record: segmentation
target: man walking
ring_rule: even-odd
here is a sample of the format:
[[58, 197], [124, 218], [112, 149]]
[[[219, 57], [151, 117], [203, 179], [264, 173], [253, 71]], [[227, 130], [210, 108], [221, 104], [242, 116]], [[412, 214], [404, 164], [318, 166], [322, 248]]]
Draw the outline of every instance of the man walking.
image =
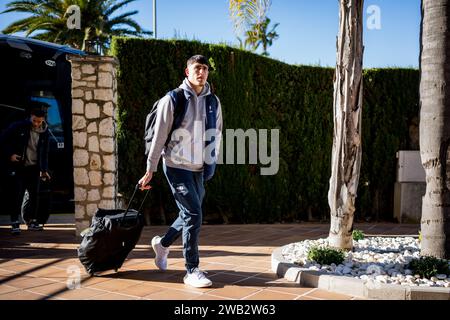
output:
[[23, 199], [26, 189], [28, 192], [28, 205], [24, 206], [24, 210], [29, 210], [23, 214], [29, 217], [28, 226], [28, 230], [41, 230], [44, 228], [37, 222], [37, 203], [39, 179], [46, 180], [51, 178], [48, 172], [48, 127], [45, 121], [46, 112], [49, 105], [42, 102], [33, 101], [30, 103], [31, 111], [30, 118], [16, 122], [10, 125], [2, 135], [2, 155], [5, 159], [7, 163], [9, 190], [9, 195], [11, 218], [11, 234], [20, 234], [20, 227], [19, 216], [21, 212]]
[[[156, 254], [155, 263], [160, 270], [166, 270], [170, 245], [181, 235], [183, 240], [183, 252], [187, 272], [183, 283], [196, 287], [210, 287], [212, 283], [199, 268], [198, 238], [202, 222], [202, 204], [205, 193], [204, 182], [211, 178], [214, 172], [215, 162], [220, 145], [222, 126], [222, 118], [220, 101], [211, 91], [209, 83], [207, 82], [210, 66], [207, 58], [201, 55], [195, 55], [187, 60], [187, 66], [185, 70], [186, 78], [180, 86], [187, 101], [184, 116], [178, 128], [173, 128], [175, 106], [170, 94], [163, 97], [158, 104], [155, 125], [155, 134], [153, 138], [147, 160], [147, 169], [145, 175], [138, 181], [142, 189], [150, 189], [149, 183], [157, 167], [161, 154], [163, 158], [163, 169], [177, 205], [180, 210], [179, 215], [163, 237], [155, 236], [152, 240], [152, 247]], [[208, 134], [212, 130], [213, 134], [208, 142]]]

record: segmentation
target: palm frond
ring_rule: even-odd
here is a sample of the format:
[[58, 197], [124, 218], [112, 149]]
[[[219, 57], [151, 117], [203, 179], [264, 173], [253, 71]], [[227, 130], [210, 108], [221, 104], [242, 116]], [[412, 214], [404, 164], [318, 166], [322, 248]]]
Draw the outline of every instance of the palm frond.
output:
[[[8, 3], [5, 10], [1, 13], [20, 12], [31, 14], [30, 16], [16, 21], [12, 23], [3, 30], [4, 33], [24, 32], [28, 36], [47, 41], [55, 42], [63, 44], [67, 44], [80, 48], [84, 45], [84, 40], [97, 39], [102, 42], [102, 47], [107, 48], [109, 45], [111, 35], [127, 35], [140, 36], [153, 33], [142, 29], [140, 25], [134, 20], [130, 18], [137, 14], [137, 10], [126, 12], [115, 17], [110, 17], [115, 11], [136, 0], [15, 0]], [[68, 29], [67, 24], [68, 14], [66, 14], [67, 8], [72, 5], [76, 5], [80, 8], [81, 18], [81, 30], [73, 29]]]
[[[136, 1], [134, 0], [125, 0], [116, 4], [114, 4], [105, 11], [104, 14], [105, 16], [109, 16], [117, 10], [126, 5], [130, 3]], [[110, 2], [114, 2], [116, 1], [112, 1]]]
[[138, 11], [136, 10], [134, 11], [128, 12], [115, 17], [111, 19], [108, 19], [108, 22], [112, 24], [121, 23], [116, 21], [120, 21], [125, 20], [125, 19], [138, 13]]

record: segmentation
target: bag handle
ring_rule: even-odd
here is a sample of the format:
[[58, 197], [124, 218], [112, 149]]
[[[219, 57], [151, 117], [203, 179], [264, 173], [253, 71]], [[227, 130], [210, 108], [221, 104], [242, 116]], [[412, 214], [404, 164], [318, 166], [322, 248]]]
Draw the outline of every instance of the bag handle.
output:
[[[137, 184], [136, 185], [134, 189], [133, 193], [130, 199], [126, 210], [124, 215], [121, 220], [121, 223], [123, 220], [126, 216], [131, 206], [131, 205], [136, 193], [140, 186], [141, 185]], [[148, 189], [144, 197], [138, 210], [138, 212], [140, 212], [149, 193], [150, 189]]]

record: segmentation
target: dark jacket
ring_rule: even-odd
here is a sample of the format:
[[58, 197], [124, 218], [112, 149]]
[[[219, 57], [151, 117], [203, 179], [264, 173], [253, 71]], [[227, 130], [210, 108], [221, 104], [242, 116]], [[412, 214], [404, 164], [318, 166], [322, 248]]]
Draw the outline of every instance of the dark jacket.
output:
[[[24, 165], [26, 149], [28, 145], [28, 141], [30, 137], [30, 132], [32, 125], [30, 119], [24, 120], [12, 123], [1, 135], [0, 139], [2, 163], [7, 164], [9, 169], [15, 169]], [[39, 134], [39, 140], [37, 150], [38, 157], [37, 161], [40, 171], [48, 171], [48, 160], [49, 138], [48, 127], [46, 130]], [[17, 163], [10, 162], [10, 157], [14, 154], [21, 156], [21, 161]]]

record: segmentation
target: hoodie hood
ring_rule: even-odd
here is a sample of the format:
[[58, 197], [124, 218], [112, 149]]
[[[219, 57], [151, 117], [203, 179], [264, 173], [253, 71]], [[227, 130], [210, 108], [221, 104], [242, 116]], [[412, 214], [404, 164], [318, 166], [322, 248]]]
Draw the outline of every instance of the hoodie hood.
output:
[[[179, 87], [181, 88], [190, 95], [197, 96], [196, 92], [195, 91], [192, 87], [190, 83], [186, 77], [183, 82]], [[206, 82], [204, 87], [202, 91], [198, 97], [202, 97], [210, 94], [211, 93], [210, 86], [208, 82]]]

